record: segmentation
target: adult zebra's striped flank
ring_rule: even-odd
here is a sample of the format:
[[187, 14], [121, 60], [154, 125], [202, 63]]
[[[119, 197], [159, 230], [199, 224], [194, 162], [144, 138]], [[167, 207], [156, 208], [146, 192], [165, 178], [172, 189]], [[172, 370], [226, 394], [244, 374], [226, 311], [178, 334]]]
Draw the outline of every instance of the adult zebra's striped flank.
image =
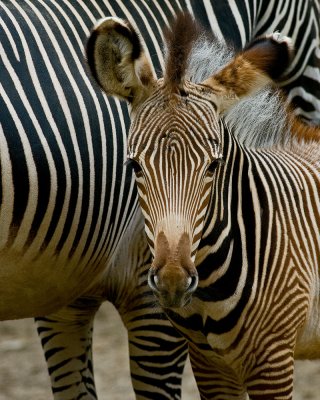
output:
[[141, 207], [145, 217], [145, 228], [153, 258], [148, 281], [159, 303], [175, 326], [189, 342], [190, 357], [202, 399], [217, 399], [292, 400], [294, 358], [320, 358], [320, 129], [303, 127], [285, 104], [279, 92], [272, 88], [273, 82], [279, 80], [293, 60], [292, 41], [287, 37], [276, 32], [256, 39], [235, 55], [217, 39], [208, 37], [188, 13], [180, 13], [166, 34], [166, 55], [163, 78], [155, 78], [135, 29], [126, 21], [116, 18], [107, 18], [97, 24], [88, 42], [88, 59], [92, 72], [100, 86], [109, 94], [126, 99], [131, 105], [131, 125], [128, 140], [128, 159], [132, 162], [136, 177]]
[[[0, 320], [30, 317], [37, 317], [38, 330], [48, 367], [54, 399], [96, 399], [91, 348], [94, 316], [101, 303], [106, 300], [114, 304], [121, 316], [128, 333], [130, 360], [133, 389], [139, 399], [180, 399], [180, 383], [186, 352], [185, 340], [178, 335], [162, 312], [158, 312], [144, 294], [150, 292], [146, 282], [150, 254], [144, 232], [142, 215], [137, 206], [136, 190], [131, 170], [125, 166], [128, 117], [127, 107], [95, 90], [88, 76], [83, 49], [86, 38], [96, 19], [113, 12], [113, 7], [123, 6], [124, 15], [132, 13], [134, 6], [116, 1], [22, 0], [0, 0]], [[169, 17], [179, 8], [163, 4], [162, 15]], [[141, 17], [138, 22], [140, 28], [146, 25]], [[152, 36], [149, 49], [157, 42]], [[161, 367], [166, 364], [165, 378]], [[154, 4], [151, 14], [158, 11]], [[159, 62], [155, 53], [152, 60]]]

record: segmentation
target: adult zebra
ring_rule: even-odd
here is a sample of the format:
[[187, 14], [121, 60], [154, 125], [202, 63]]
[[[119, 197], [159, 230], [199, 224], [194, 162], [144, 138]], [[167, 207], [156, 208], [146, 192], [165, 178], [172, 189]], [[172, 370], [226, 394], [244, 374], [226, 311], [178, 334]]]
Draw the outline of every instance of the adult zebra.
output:
[[[136, 8], [113, 1], [72, 2], [68, 1], [29, 0], [23, 1], [0, 1], [0, 172], [0, 319], [38, 317], [38, 329], [48, 366], [55, 399], [96, 399], [91, 352], [92, 325], [95, 313], [102, 301], [109, 300], [116, 306], [128, 331], [132, 381], [137, 398], [166, 399], [180, 398], [180, 381], [186, 353], [186, 344], [160, 312], [156, 311], [145, 295], [148, 290], [145, 277], [150, 256], [143, 229], [143, 219], [138, 208], [132, 171], [124, 167], [126, 149], [127, 107], [95, 91], [86, 74], [83, 52], [83, 43], [95, 20], [122, 7], [123, 15], [138, 12]], [[160, 62], [154, 49], [157, 45], [157, 19], [150, 25], [142, 14], [138, 19], [140, 29], [150, 31], [149, 48], [156, 66]], [[164, 3], [160, 12], [156, 1], [149, 11], [162, 22], [178, 10], [178, 6]], [[141, 285], [138, 294], [136, 285]], [[167, 366], [164, 375], [162, 367]]]
[[[135, 1], [101, 0], [73, 3], [66, 0], [0, 0], [1, 59], [0, 64], [1, 90], [1, 135], [0, 286], [0, 318], [17, 318], [34, 315], [47, 315], [60, 307], [67, 307], [38, 321], [41, 336], [56, 398], [74, 398], [85, 392], [88, 397], [95, 397], [90, 353], [92, 320], [95, 310], [104, 299], [114, 302], [122, 315], [129, 332], [134, 385], [138, 394], [142, 392], [141, 379], [151, 392], [150, 397], [155, 398], [154, 390], [167, 391], [167, 396], [178, 396], [180, 366], [163, 385], [154, 383], [150, 376], [157, 376], [157, 371], [140, 362], [138, 355], [145, 361], [138, 337], [141, 331], [167, 325], [163, 321], [147, 328], [143, 320], [138, 330], [136, 313], [148, 314], [148, 304], [136, 309], [127, 286], [140, 272], [149, 256], [144, 243], [138, 238], [142, 235], [130, 171], [123, 170], [125, 133], [128, 120], [126, 107], [93, 91], [86, 77], [82, 63], [82, 43], [95, 20], [107, 15], [117, 15], [129, 19], [145, 36], [148, 52], [156, 71], [161, 70], [162, 60], [161, 47], [163, 25], [181, 8], [188, 8], [201, 17], [208, 27], [218, 21], [222, 33], [240, 45], [250, 36], [262, 32], [270, 21], [275, 25], [290, 21], [285, 29], [297, 28], [296, 15], [304, 27], [302, 36], [297, 34], [297, 43], [304, 42], [307, 56], [303, 52], [290, 76], [290, 83], [299, 89], [303, 73], [310, 66], [313, 72], [313, 58], [317, 47], [318, 21], [315, 17], [318, 3], [309, 2], [307, 7], [298, 0], [292, 14], [287, 1], [277, 3], [257, 2], [246, 3], [220, 2], [220, 8], [214, 1], [182, 0]], [[317, 93], [318, 81], [307, 82], [303, 77], [304, 91], [300, 91], [305, 111], [318, 105], [314, 100], [309, 106], [310, 93]], [[184, 358], [183, 344], [175, 339], [170, 327], [165, 329], [169, 336], [173, 335], [171, 351], [178, 348]], [[145, 342], [149, 351], [162, 340], [157, 334], [155, 340]], [[130, 241], [131, 247], [127, 247], [130, 232], [136, 233], [136, 240]], [[156, 367], [156, 358], [151, 350], [148, 360], [152, 359]], [[229, 20], [228, 28], [219, 22]], [[69, 330], [80, 325], [81, 329]], [[318, 117], [310, 114], [315, 121]]]
[[188, 340], [191, 361], [202, 399], [246, 399], [248, 394], [252, 400], [292, 399], [294, 358], [320, 358], [319, 308], [320, 304], [320, 130], [303, 125], [283, 105], [278, 92], [262, 89], [281, 76], [292, 58], [291, 40], [276, 33], [253, 41], [245, 50], [234, 56], [216, 40], [208, 40], [189, 14], [180, 14], [167, 36], [167, 57], [163, 79], [155, 79], [133, 27], [119, 18], [107, 18], [97, 25], [88, 42], [88, 59], [94, 76], [107, 93], [125, 98], [132, 104], [131, 125], [128, 141], [128, 158], [132, 161], [138, 186], [140, 202], [146, 221], [146, 231], [154, 258], [149, 273], [149, 284], [172, 322]]

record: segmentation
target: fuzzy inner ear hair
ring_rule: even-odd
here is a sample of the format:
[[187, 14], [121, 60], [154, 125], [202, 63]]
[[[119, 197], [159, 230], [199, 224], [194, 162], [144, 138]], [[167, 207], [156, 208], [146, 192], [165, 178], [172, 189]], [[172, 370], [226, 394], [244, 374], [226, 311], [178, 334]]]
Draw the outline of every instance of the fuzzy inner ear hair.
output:
[[101, 88], [109, 95], [116, 96], [132, 103], [137, 104], [147, 97], [150, 93], [155, 80], [153, 69], [144, 52], [143, 46], [137, 33], [129, 22], [123, 20], [115, 17], [108, 17], [99, 21], [95, 26], [89, 38], [87, 45], [87, 59], [92, 75]]

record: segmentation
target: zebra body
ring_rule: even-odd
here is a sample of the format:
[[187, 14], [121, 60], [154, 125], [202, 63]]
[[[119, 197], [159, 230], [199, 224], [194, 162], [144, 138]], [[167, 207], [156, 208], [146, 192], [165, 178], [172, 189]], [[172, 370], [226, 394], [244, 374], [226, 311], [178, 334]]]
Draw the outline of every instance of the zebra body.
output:
[[154, 76], [132, 27], [124, 20], [107, 18], [97, 25], [88, 42], [88, 59], [93, 75], [105, 92], [127, 99], [131, 104], [131, 124], [128, 142], [128, 157], [133, 164], [150, 247], [154, 258], [147, 279], [160, 304], [175, 326], [189, 342], [190, 357], [202, 399], [245, 399], [248, 394], [252, 400], [292, 399], [294, 357], [315, 358], [320, 356], [319, 308], [320, 212], [320, 176], [319, 129], [303, 126], [284, 105], [279, 94], [270, 89], [260, 90], [280, 78], [292, 59], [292, 42], [278, 33], [256, 39], [235, 57], [217, 40], [207, 40], [189, 14], [181, 14], [167, 35], [167, 54], [164, 77], [160, 80]]
[[[107, 173], [108, 182], [115, 181], [111, 195], [118, 193], [131, 200], [134, 209], [135, 197], [130, 172], [119, 172], [119, 178], [115, 177], [113, 168], [107, 167], [108, 160], [115, 159], [113, 145], [109, 154], [103, 154], [102, 147], [120, 140], [124, 143], [127, 114], [125, 107], [98, 97], [89, 84], [82, 66], [70, 60], [82, 60], [82, 43], [89, 28], [98, 17], [117, 12], [120, 16], [131, 17], [130, 13], [140, 22], [150, 39], [150, 53], [158, 55], [153, 58], [155, 70], [159, 70], [162, 60], [159, 43], [162, 39], [161, 28], [178, 9], [188, 7], [201, 16], [205, 11], [212, 20], [223, 21], [215, 5], [207, 2], [202, 4], [188, 3], [164, 4], [160, 13], [157, 3], [149, 7], [133, 2], [129, 6], [116, 2], [109, 5], [94, 3], [89, 7], [81, 6], [77, 9], [64, 2], [30, 3], [6, 2], [2, 1], [3, 54], [2, 58], [3, 78], [3, 127], [2, 136], [3, 202], [1, 217], [1, 231], [2, 265], [12, 264], [5, 272], [11, 274], [2, 282], [15, 282], [20, 291], [21, 299], [28, 299], [21, 308], [14, 291], [8, 292], [8, 284], [3, 284], [4, 302], [2, 318], [9, 318], [32, 315], [39, 315], [65, 304], [84, 290], [92, 280], [92, 262], [97, 276], [102, 273], [123, 231], [134, 212], [130, 206], [121, 211], [108, 202], [104, 190], [103, 174]], [[246, 19], [251, 21], [250, 28], [240, 27], [238, 36], [233, 33], [237, 31], [234, 25], [228, 38], [236, 41], [238, 46], [243, 46], [248, 37], [262, 33], [271, 23], [263, 3], [237, 10], [234, 5], [226, 3], [226, 13], [231, 9], [230, 20], [240, 22], [236, 15], [246, 15]], [[317, 52], [318, 27], [309, 23], [306, 37], [314, 45], [306, 46], [312, 54]], [[106, 108], [113, 117], [108, 119], [101, 112], [91, 123], [85, 100], [91, 98], [91, 108], [96, 109]], [[285, 2], [277, 7], [269, 5], [273, 22], [272, 28], [278, 29], [277, 23], [285, 21], [276, 15], [279, 10], [289, 10]], [[316, 19], [316, 4], [307, 10], [298, 2], [296, 8], [313, 23]], [[37, 268], [33, 260], [35, 255], [49, 286], [43, 285], [43, 276], [37, 282]], [[73, 288], [63, 277], [68, 264], [75, 279]], [[159, 20], [151, 30], [145, 23], [143, 16], [148, 11], [154, 21]], [[20, 99], [22, 114], [17, 114], [17, 106], [12, 102], [10, 95]], [[60, 291], [54, 302], [46, 296], [50, 286], [54, 292]], [[14, 137], [9, 140], [8, 133], [11, 129], [17, 132], [19, 143], [14, 143]], [[227, 28], [220, 23], [219, 28], [221, 33], [227, 37]], [[74, 121], [72, 112], [81, 113], [81, 119]], [[318, 87], [315, 80], [310, 86], [310, 91]], [[14, 188], [19, 186], [19, 196], [14, 196]], [[300, 76], [305, 64], [293, 75]], [[102, 169], [98, 168], [97, 157], [99, 153]], [[68, 146], [73, 147], [72, 154], [65, 151]], [[31, 266], [34, 271], [32, 281], [29, 276]], [[21, 25], [15, 18], [15, 13], [22, 19]], [[52, 98], [46, 95], [46, 82]], [[45, 127], [38, 121], [51, 121]], [[61, 47], [59, 43], [62, 37], [66, 48]], [[38, 32], [47, 32], [43, 40]], [[115, 135], [115, 127], [121, 129], [120, 134]], [[60, 132], [72, 132], [65, 138]], [[45, 61], [39, 65], [35, 62], [38, 58]], [[13, 155], [10, 148], [18, 148]], [[111, 223], [115, 231], [108, 231]], [[38, 115], [38, 104], [43, 114]], [[123, 212], [129, 216], [122, 219]], [[113, 136], [104, 133], [111, 131]], [[60, 121], [60, 115], [66, 116]], [[39, 286], [44, 290], [39, 293]]]
[[[93, 277], [99, 278], [112, 257], [128, 225], [136, 214], [136, 195], [130, 171], [122, 168], [125, 158], [126, 124], [127, 110], [118, 103], [107, 100], [94, 90], [86, 74], [83, 56], [83, 41], [99, 9], [93, 5], [88, 9], [81, 7], [68, 9], [67, 3], [26, 2], [22, 5], [15, 1], [1, 4], [3, 30], [1, 75], [2, 79], [1, 132], [2, 206], [1, 221], [1, 265], [8, 265], [7, 269], [0, 269], [4, 275], [2, 293], [13, 290], [6, 279], [7, 273], [9, 282], [18, 278], [20, 296], [24, 308], [18, 300], [19, 292], [2, 296], [3, 305], [0, 312], [1, 319], [43, 315], [57, 309], [76, 298], [94, 282]], [[114, 203], [114, 197], [125, 198], [125, 202]], [[57, 295], [55, 299], [47, 296], [48, 289]], [[17, 308], [11, 311], [10, 306]]]
[[[203, 399], [222, 398], [220, 390], [215, 387], [219, 381], [229, 382], [234, 391], [234, 399], [239, 397], [245, 386], [252, 399], [269, 398], [290, 398], [294, 348], [294, 359], [318, 359], [320, 355], [320, 337], [319, 322], [320, 308], [319, 287], [320, 283], [319, 268], [320, 245], [319, 228], [320, 224], [319, 203], [320, 197], [319, 144], [309, 146], [315, 157], [310, 162], [298, 148], [291, 152], [276, 149], [254, 150], [244, 150], [242, 144], [225, 128], [224, 145], [225, 164], [217, 167], [214, 185], [202, 237], [195, 262], [199, 278], [199, 285], [193, 296], [192, 304], [183, 309], [166, 311], [174, 324], [191, 343], [190, 350], [194, 370]], [[272, 362], [282, 370], [281, 374], [272, 373]], [[269, 374], [272, 387], [268, 388], [263, 379]], [[225, 398], [233, 398], [225, 388]]]
[[[181, 377], [186, 353], [185, 341], [175, 331], [162, 312], [158, 312], [144, 295], [150, 291], [145, 282], [150, 256], [145, 237], [141, 213], [137, 206], [136, 191], [131, 169], [125, 167], [128, 120], [127, 106], [105, 96], [94, 88], [88, 77], [83, 44], [96, 19], [121, 8], [124, 16], [137, 10], [134, 5], [127, 5], [114, 1], [71, 2], [67, 1], [19, 1], [0, 1], [0, 173], [0, 319], [37, 317], [37, 325], [50, 375], [55, 399], [96, 399], [91, 351], [93, 316], [103, 300], [111, 301], [117, 308], [128, 331], [130, 362], [134, 390], [138, 398], [179, 398]], [[161, 18], [169, 18], [179, 6], [163, 3]], [[157, 44], [155, 29], [150, 38], [150, 47], [155, 63], [160, 63], [153, 51], [153, 43]], [[165, 378], [159, 374], [159, 363], [167, 365]], [[150, 29], [148, 23], [141, 17], [139, 21], [140, 28]], [[154, 3], [150, 15], [159, 8]]]

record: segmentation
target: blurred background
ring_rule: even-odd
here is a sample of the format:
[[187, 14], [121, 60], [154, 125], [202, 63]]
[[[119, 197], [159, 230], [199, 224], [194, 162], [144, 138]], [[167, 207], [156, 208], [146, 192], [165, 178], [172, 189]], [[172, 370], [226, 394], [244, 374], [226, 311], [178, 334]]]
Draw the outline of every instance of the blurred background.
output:
[[[25, 320], [0, 322], [0, 400], [48, 400], [52, 399], [50, 384], [42, 351], [33, 319], [23, 319]], [[115, 308], [109, 303], [105, 303], [98, 312], [95, 322], [93, 348], [96, 383], [99, 400], [135, 400], [130, 380], [126, 331]], [[320, 400], [320, 361], [301, 361], [296, 363], [294, 400]], [[200, 400], [189, 364], [188, 364], [184, 375], [182, 400]]]

